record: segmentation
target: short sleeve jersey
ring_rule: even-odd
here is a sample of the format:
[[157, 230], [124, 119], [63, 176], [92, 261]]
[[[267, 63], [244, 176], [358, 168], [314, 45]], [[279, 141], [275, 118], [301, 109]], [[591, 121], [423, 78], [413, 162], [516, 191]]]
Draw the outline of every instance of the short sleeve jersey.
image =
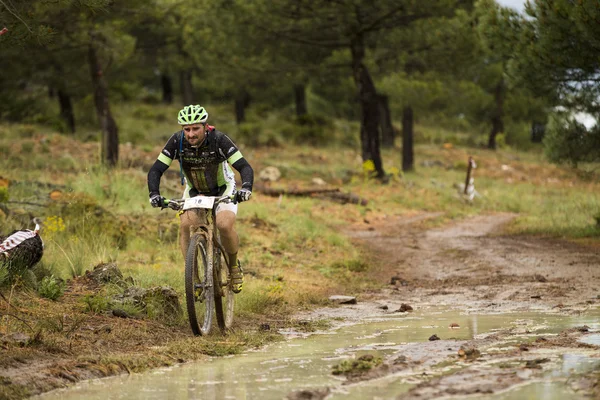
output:
[[230, 138], [214, 128], [208, 131], [206, 139], [200, 146], [196, 147], [191, 146], [184, 137], [183, 132], [178, 132], [172, 135], [159, 155], [158, 160], [169, 166], [175, 158], [179, 160], [187, 182], [187, 188], [186, 193], [194, 189], [200, 194], [213, 196], [233, 193], [235, 186], [235, 177], [230, 165], [244, 157]]

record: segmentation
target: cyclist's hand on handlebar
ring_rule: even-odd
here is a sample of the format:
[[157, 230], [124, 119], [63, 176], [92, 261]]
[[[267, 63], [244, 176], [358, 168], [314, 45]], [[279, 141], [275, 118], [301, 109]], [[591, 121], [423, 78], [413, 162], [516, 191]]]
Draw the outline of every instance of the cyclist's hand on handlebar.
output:
[[236, 202], [238, 203], [250, 200], [252, 193], [250, 190], [242, 188], [236, 194]]
[[151, 196], [149, 201], [152, 206], [152, 207], [159, 208], [157, 207], [163, 208], [166, 206], [165, 201], [166, 199], [163, 197], [157, 194], [155, 194]]
[[182, 209], [182, 205], [174, 201], [170, 201], [166, 203], [166, 205], [167, 207], [173, 210], [178, 211]]

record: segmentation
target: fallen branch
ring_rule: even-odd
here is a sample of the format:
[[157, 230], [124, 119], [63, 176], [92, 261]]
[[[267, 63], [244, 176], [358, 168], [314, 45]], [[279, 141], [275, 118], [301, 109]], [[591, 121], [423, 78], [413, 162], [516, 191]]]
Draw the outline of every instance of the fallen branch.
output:
[[354, 204], [367, 205], [368, 201], [352, 193], [344, 193], [338, 188], [306, 188], [302, 189], [298, 188], [286, 189], [265, 187], [261, 185], [256, 187], [256, 190], [264, 194], [275, 197], [285, 195], [298, 196], [315, 197], [329, 200], [344, 204]]
[[309, 196], [317, 194], [330, 193], [335, 193], [341, 191], [337, 188], [313, 188], [301, 189], [297, 188], [291, 189], [283, 189], [266, 187], [262, 186], [258, 186], [257, 189], [259, 191], [270, 196], [290, 195], [299, 196]]
[[354, 194], [350, 193], [334, 192], [335, 193], [330, 193], [323, 195], [318, 195], [314, 197], [323, 198], [337, 202], [341, 204], [357, 204], [365, 206], [368, 204], [368, 200], [361, 198]]

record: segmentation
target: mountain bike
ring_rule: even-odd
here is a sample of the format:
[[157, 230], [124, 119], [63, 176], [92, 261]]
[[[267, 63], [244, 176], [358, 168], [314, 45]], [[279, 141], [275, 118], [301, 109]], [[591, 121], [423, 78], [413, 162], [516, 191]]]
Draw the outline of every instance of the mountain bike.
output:
[[185, 291], [188, 316], [192, 331], [196, 335], [208, 335], [212, 327], [213, 311], [216, 316], [218, 326], [223, 332], [232, 327], [234, 308], [234, 296], [226, 253], [220, 241], [219, 232], [216, 226], [216, 208], [222, 202], [235, 201], [235, 195], [231, 196], [197, 196], [185, 199], [171, 199], [165, 200], [166, 206], [174, 210], [181, 210], [204, 209], [206, 213], [206, 223], [193, 230], [190, 234], [190, 242], [185, 260]]

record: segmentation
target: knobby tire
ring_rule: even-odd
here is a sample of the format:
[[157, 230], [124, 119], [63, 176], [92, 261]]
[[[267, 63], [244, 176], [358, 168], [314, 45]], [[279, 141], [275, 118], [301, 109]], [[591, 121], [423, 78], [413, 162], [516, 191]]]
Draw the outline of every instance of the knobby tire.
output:
[[[216, 289], [214, 292], [215, 300], [214, 304], [217, 321], [219, 327], [223, 332], [231, 328], [233, 320], [234, 308], [234, 294], [229, 283], [228, 278], [227, 266], [223, 261], [219, 247], [215, 245], [214, 248], [214, 266], [213, 270], [214, 274], [214, 280]], [[223, 304], [223, 300], [225, 300], [225, 304]]]
[[[196, 335], [206, 335], [210, 332], [214, 305], [214, 292], [213, 272], [207, 256], [207, 245], [203, 236], [198, 234], [192, 236], [188, 250], [185, 263], [185, 283], [186, 301], [188, 316], [192, 331]], [[200, 298], [196, 299], [196, 284], [202, 284], [202, 294]]]

